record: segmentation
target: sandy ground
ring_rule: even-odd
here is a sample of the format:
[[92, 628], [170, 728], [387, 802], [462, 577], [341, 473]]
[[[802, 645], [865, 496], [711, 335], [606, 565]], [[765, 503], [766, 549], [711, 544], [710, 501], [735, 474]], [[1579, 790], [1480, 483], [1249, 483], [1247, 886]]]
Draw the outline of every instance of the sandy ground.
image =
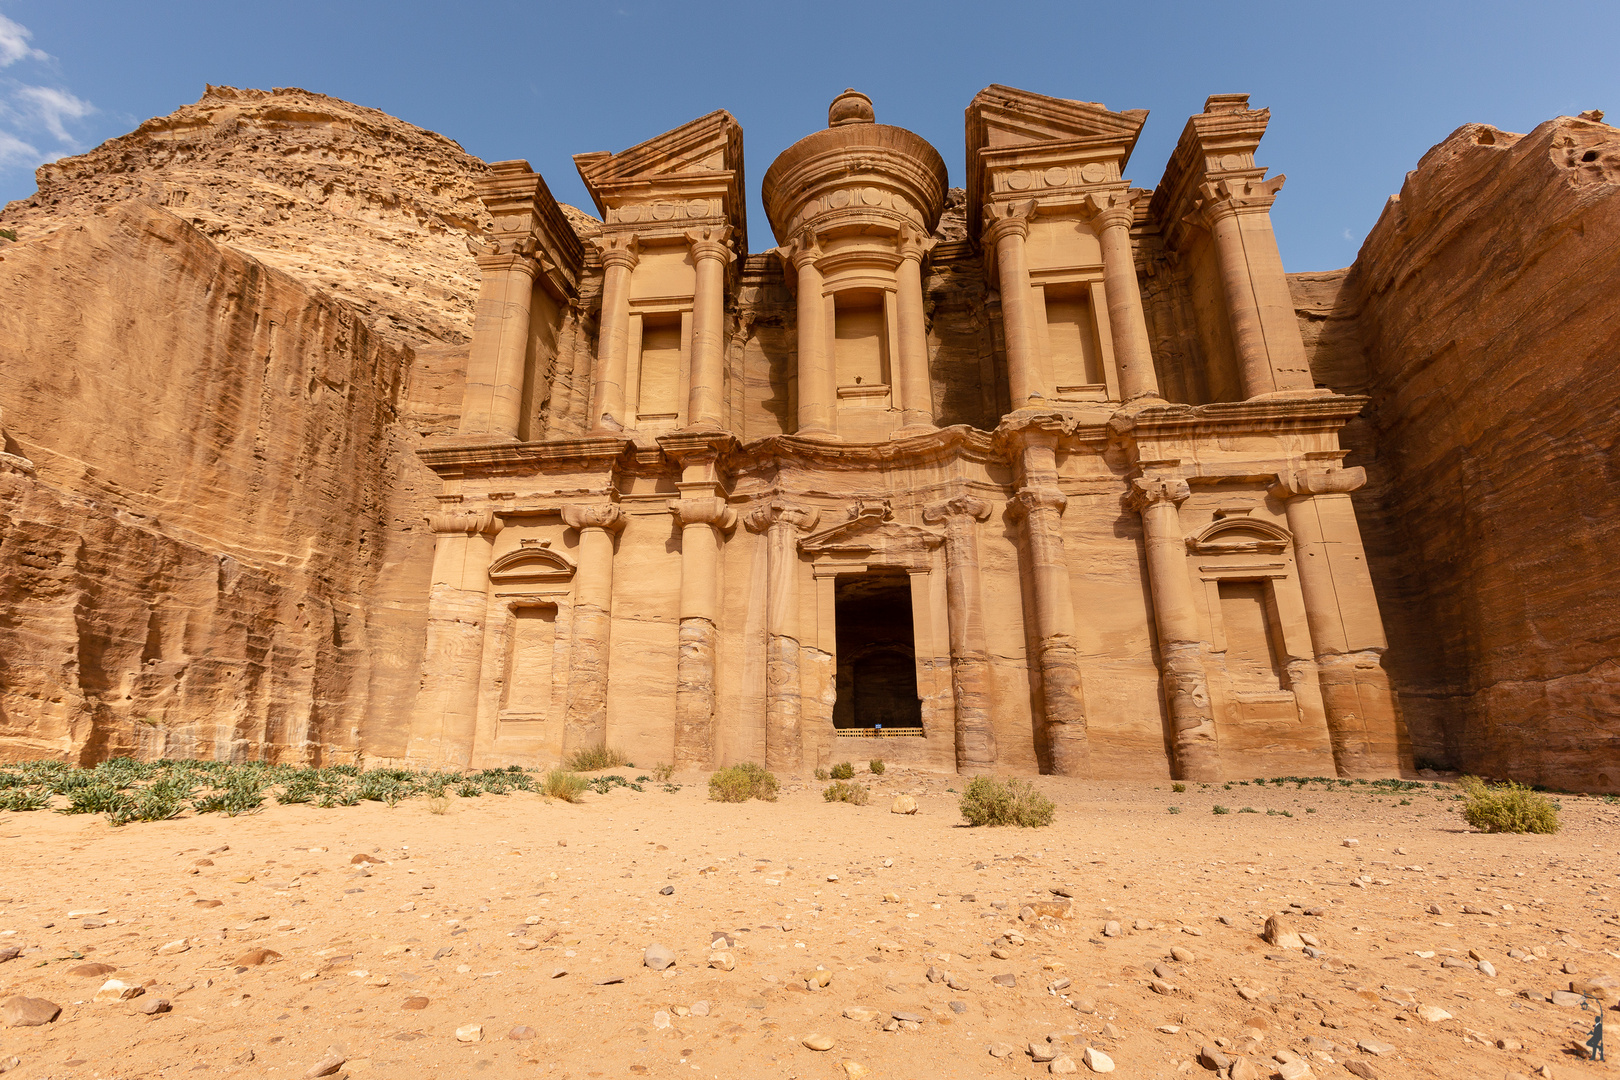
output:
[[[867, 807], [823, 803], [819, 783], [787, 783], [779, 803], [711, 804], [700, 775], [677, 792], [616, 790], [572, 806], [529, 794], [457, 799], [439, 816], [423, 800], [323, 810], [296, 804], [233, 819], [213, 815], [111, 829], [101, 817], [0, 813], [0, 951], [20, 945], [23, 954], [0, 965], [0, 999], [23, 994], [62, 1006], [54, 1024], [0, 1028], [0, 1057], [16, 1077], [303, 1076], [323, 1058], [351, 1077], [969, 1077], [1050, 1072], [1029, 1050], [1049, 1047], [1089, 1076], [1085, 1047], [1104, 1051], [1127, 1078], [1215, 1075], [1198, 1059], [1206, 1044], [1270, 1077], [1295, 1055], [1318, 1077], [1501, 1077], [1548, 1067], [1555, 1077], [1608, 1075], [1609, 1065], [1581, 1062], [1571, 1050], [1594, 1014], [1525, 995], [1568, 989], [1572, 977], [1620, 971], [1615, 804], [1564, 797], [1565, 831], [1554, 837], [1480, 835], [1465, 829], [1447, 792], [1377, 796], [1312, 788], [1131, 784], [1039, 779], [1059, 807], [1055, 825], [1037, 830], [965, 828], [950, 791], [963, 781], [889, 769]], [[1289, 910], [1318, 955], [1270, 946], [1259, 936], [1266, 916]], [[1069, 919], [1020, 911], [1062, 887], [1074, 894]], [[93, 1001], [107, 978], [147, 987], [135, 1000]], [[708, 966], [714, 938], [734, 938], [732, 971]], [[665, 972], [643, 966], [644, 949], [658, 943], [678, 958]], [[917, 816], [888, 812], [895, 793], [916, 794]], [[1495, 968], [1440, 967], [1475, 950]], [[827, 987], [805, 988], [818, 966], [831, 973]], [[149, 1017], [138, 1008], [162, 998], [173, 1008]], [[1359, 1041], [1389, 1044], [1382, 1056], [1356, 1049]], [[825, 1052], [803, 1045], [815, 1033], [833, 1042]], [[458, 1040], [467, 1025], [481, 1026], [481, 1041]], [[1428, 1005], [1452, 1017], [1425, 1022]], [[864, 1005], [877, 1019], [845, 1017]]]

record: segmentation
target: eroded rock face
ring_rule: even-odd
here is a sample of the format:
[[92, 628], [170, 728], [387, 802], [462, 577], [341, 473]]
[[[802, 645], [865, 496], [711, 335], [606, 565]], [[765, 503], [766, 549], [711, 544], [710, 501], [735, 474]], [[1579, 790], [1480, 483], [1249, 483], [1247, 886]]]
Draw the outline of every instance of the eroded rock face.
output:
[[8, 454], [0, 479], [0, 602], [5, 672], [0, 698], [0, 753], [8, 757], [64, 756], [86, 761], [115, 754], [332, 760], [380, 738], [376, 752], [388, 754], [386, 729], [368, 730], [372, 707], [385, 714], [413, 695], [424, 600], [417, 585], [432, 554], [420, 520], [423, 484], [406, 385], [414, 354], [373, 332], [354, 308], [210, 239], [165, 209], [132, 201], [0, 249], [0, 396]]
[[1370, 482], [1355, 498], [1390, 638], [1389, 659], [1418, 756], [1474, 771], [1577, 789], [1613, 790], [1620, 785], [1620, 741], [1612, 722], [1620, 707], [1620, 518], [1611, 509], [1620, 474], [1620, 388], [1612, 372], [1620, 341], [1615, 299], [1620, 282], [1620, 130], [1597, 121], [1564, 117], [1522, 136], [1468, 124], [1428, 153], [1389, 204], [1348, 273], [1294, 276], [1293, 286], [1317, 380], [1343, 392], [1371, 394], [1372, 406], [1342, 434]]

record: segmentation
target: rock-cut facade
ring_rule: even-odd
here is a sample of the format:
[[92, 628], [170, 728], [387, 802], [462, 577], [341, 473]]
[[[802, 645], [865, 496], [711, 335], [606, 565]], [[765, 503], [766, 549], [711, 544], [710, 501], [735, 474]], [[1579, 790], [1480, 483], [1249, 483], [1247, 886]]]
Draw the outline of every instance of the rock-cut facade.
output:
[[526, 161], [495, 162], [477, 190], [494, 223], [475, 253], [481, 278], [458, 431], [433, 437], [419, 455], [440, 479], [424, 652], [405, 756], [433, 766], [545, 765], [603, 743], [688, 770], [753, 760], [786, 772], [875, 755], [939, 771], [1008, 771], [1102, 778], [1392, 775], [1412, 761], [1384, 663], [1386, 639], [1351, 496], [1365, 481], [1339, 437], [1367, 400], [1315, 385], [1268, 213], [1283, 183], [1256, 160], [1269, 115], [1240, 95], [1214, 95], [1187, 123], [1156, 190], [1133, 188], [1127, 166], [1146, 115], [992, 85], [966, 107], [966, 191], [949, 189], [941, 154], [914, 132], [877, 122], [871, 100], [851, 90], [831, 103], [828, 125], [784, 150], [761, 181], [772, 246], [750, 253], [741, 126], [720, 110], [626, 150], [574, 159], [601, 216], [600, 230], [576, 230]]

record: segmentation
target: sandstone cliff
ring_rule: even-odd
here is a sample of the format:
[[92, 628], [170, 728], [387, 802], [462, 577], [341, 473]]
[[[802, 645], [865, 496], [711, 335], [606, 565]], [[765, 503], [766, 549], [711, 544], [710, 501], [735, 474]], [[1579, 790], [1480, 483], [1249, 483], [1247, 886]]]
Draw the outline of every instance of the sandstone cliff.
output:
[[1620, 786], [1620, 519], [1613, 509], [1620, 479], [1620, 385], [1613, 376], [1620, 331], [1620, 130], [1590, 119], [1558, 118], [1522, 136], [1479, 125], [1464, 126], [1424, 156], [1368, 237], [1352, 269], [1335, 274], [1295, 275], [1294, 287], [1318, 382], [1373, 397], [1362, 421], [1344, 432], [1352, 463], [1368, 466], [1369, 486], [1356, 498], [1391, 641], [1389, 657], [1419, 758], [1566, 788], [1613, 790]]

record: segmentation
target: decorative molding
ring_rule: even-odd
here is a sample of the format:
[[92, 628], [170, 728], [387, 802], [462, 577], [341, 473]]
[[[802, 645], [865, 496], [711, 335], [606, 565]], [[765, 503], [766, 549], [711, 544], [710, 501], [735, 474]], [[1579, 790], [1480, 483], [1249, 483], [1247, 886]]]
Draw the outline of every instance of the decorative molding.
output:
[[598, 503], [596, 504], [570, 504], [562, 508], [562, 516], [565, 523], [571, 528], [581, 531], [590, 528], [598, 528], [613, 532], [624, 528], [625, 520], [621, 507], [615, 503]]
[[525, 583], [563, 584], [571, 580], [576, 570], [576, 563], [563, 553], [551, 549], [547, 540], [522, 540], [519, 548], [500, 557], [491, 564], [489, 574], [491, 581], [500, 584]]
[[1186, 538], [1187, 547], [1194, 553], [1202, 556], [1227, 555], [1280, 554], [1292, 547], [1292, 532], [1270, 521], [1242, 516], [1220, 517], [1195, 534]]
[[481, 535], [493, 537], [501, 531], [503, 523], [493, 510], [477, 511], [451, 511], [427, 515], [426, 519], [434, 533], [440, 535], [464, 535], [469, 537]]
[[1280, 498], [1333, 494], [1348, 494], [1363, 487], [1367, 479], [1365, 469], [1361, 467], [1314, 469], [1307, 467], [1303, 469], [1279, 471], [1273, 492]]

